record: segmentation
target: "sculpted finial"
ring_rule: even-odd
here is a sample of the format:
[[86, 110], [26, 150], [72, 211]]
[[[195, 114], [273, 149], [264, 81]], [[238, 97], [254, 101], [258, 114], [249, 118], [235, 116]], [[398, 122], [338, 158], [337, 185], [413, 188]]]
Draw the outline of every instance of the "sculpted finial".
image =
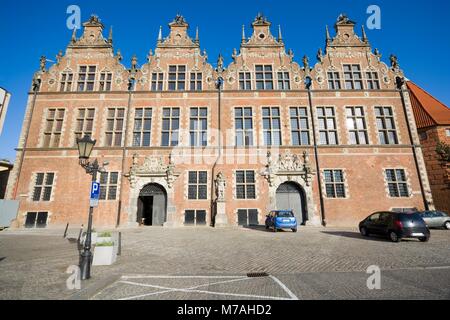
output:
[[46, 70], [46, 62], [47, 60], [45, 56], [41, 56], [40, 61], [40, 71], [45, 72]]
[[317, 55], [317, 58], [320, 63], [323, 63], [323, 57], [324, 59], [322, 48], [319, 48]]

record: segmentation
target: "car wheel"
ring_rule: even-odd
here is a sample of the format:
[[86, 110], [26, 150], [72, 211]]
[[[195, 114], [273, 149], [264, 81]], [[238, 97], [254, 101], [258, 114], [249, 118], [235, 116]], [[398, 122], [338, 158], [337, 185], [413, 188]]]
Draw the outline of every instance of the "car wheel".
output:
[[397, 234], [396, 232], [392, 231], [389, 234], [389, 236], [391, 241], [396, 243], [400, 241], [401, 239]]
[[448, 221], [444, 223], [444, 227], [445, 229], [450, 230], [450, 221]]
[[360, 232], [363, 237], [368, 237], [369, 235], [369, 234], [366, 228], [365, 227], [361, 227], [360, 230]]
[[421, 237], [418, 239], [422, 242], [428, 242], [430, 238], [429, 236], [424, 236], [426, 237]]
[[297, 231], [297, 229], [292, 229], [292, 230], [295, 234]]

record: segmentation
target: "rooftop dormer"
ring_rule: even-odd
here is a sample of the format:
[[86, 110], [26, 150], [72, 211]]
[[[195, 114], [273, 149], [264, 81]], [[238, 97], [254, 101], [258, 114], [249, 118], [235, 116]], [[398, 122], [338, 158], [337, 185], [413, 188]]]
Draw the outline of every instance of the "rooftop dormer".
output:
[[252, 24], [253, 32], [252, 36], [247, 40], [245, 36], [245, 29], [243, 26], [242, 41], [241, 48], [256, 47], [284, 47], [281, 35], [281, 31], [279, 28], [279, 34], [277, 39], [272, 35], [270, 30], [271, 24], [266, 17], [259, 13], [256, 17]]
[[326, 42], [327, 48], [330, 47], [370, 47], [363, 25], [362, 27], [362, 38], [359, 37], [355, 32], [354, 28], [356, 23], [348, 18], [345, 14], [341, 14], [338, 18], [336, 23], [334, 27], [336, 32], [335, 38], [331, 38], [328, 28], [327, 26], [326, 31]]
[[105, 39], [103, 36], [104, 25], [103, 25], [98, 17], [93, 14], [88, 21], [83, 24], [83, 34], [78, 40], [76, 37], [76, 28], [74, 30], [71, 41], [68, 48], [105, 48], [112, 48], [112, 30], [110, 31], [109, 38]]
[[196, 37], [195, 41], [191, 39], [188, 33], [189, 25], [183, 16], [177, 15], [173, 21], [169, 24], [170, 32], [168, 37], [163, 39], [162, 34], [162, 29], [160, 29], [157, 46], [159, 48], [199, 48], [198, 31]]

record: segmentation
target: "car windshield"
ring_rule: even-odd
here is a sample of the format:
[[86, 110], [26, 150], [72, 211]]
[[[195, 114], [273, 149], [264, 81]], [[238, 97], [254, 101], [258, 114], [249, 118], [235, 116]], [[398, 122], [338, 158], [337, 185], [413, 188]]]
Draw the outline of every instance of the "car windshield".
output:
[[279, 217], [293, 217], [293, 216], [292, 212], [284, 211], [282, 212], [278, 212], [277, 215]]

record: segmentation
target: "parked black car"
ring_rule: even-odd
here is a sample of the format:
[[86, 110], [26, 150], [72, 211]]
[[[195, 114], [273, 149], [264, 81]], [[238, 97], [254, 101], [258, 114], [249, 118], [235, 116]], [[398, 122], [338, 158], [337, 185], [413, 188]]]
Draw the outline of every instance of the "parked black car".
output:
[[450, 230], [450, 217], [447, 213], [440, 211], [421, 211], [423, 212], [418, 212], [421, 216], [429, 228], [444, 228], [448, 230]]
[[392, 242], [399, 242], [403, 238], [417, 238], [422, 242], [427, 242], [430, 237], [430, 232], [424, 221], [418, 213], [408, 213], [386, 212], [376, 212], [368, 217], [359, 224], [359, 229], [362, 236], [377, 235], [388, 236]]

